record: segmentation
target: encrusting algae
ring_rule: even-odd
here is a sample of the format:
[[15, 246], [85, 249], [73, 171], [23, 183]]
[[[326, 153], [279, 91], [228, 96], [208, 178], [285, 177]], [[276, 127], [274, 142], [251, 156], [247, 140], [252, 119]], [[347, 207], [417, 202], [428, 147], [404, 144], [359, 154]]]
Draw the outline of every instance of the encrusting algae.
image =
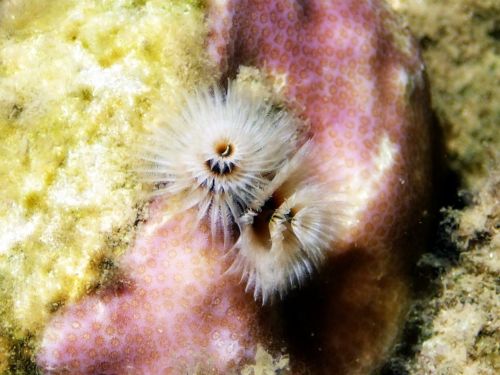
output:
[[[295, 318], [317, 322], [293, 332], [302, 344], [290, 352], [292, 357], [310, 349], [322, 352], [318, 362], [314, 353], [307, 353], [303, 364], [340, 373], [359, 373], [382, 361], [397, 335], [397, 319], [402, 319], [407, 297], [406, 278], [398, 263], [402, 245], [414, 245], [406, 230], [416, 217], [426, 217], [429, 166], [425, 84], [416, 46], [380, 2], [309, 2], [213, 1], [216, 17], [212, 31], [207, 31], [205, 2], [170, 0], [58, 2], [13, 0], [0, 2], [0, 122], [5, 159], [1, 161], [3, 207], [0, 258], [0, 298], [7, 301], [1, 310], [0, 343], [0, 366], [11, 372], [36, 373], [35, 363], [19, 363], [34, 358], [43, 371], [64, 372], [71, 368], [96, 373], [135, 368], [149, 369], [165, 365], [196, 369], [197, 363], [184, 367], [179, 358], [219, 365], [222, 373], [253, 356], [256, 341], [265, 336], [255, 332], [257, 313], [254, 303], [232, 281], [222, 285], [216, 277], [222, 267], [207, 250], [203, 227], [197, 238], [182, 233], [193, 220], [188, 212], [179, 228], [165, 222], [161, 206], [156, 213], [162, 233], [144, 231], [143, 241], [119, 259], [126, 275], [112, 288], [92, 294], [119, 267], [115, 257], [131, 246], [136, 222], [143, 220], [143, 187], [133, 174], [134, 148], [160, 111], [176, 109], [174, 95], [212, 84], [216, 69], [205, 54], [208, 42], [212, 59], [239, 64], [249, 64], [275, 75], [276, 84], [281, 79], [294, 109], [303, 111], [318, 139], [316, 150], [324, 175], [335, 169], [348, 187], [355, 207], [351, 213], [351, 247], [355, 254], [344, 265], [332, 256], [332, 266], [319, 283], [312, 285], [318, 295], [329, 296], [318, 310], [305, 289], [287, 324], [294, 327]], [[276, 353], [257, 349], [255, 372], [288, 369], [288, 357], [270, 358]], [[194, 357], [184, 339], [187, 330], [196, 349], [207, 347], [205, 340], [215, 344], [208, 351], [196, 350]], [[187, 246], [188, 240], [197, 241], [183, 253], [158, 251], [170, 246]], [[221, 319], [221, 332], [205, 317], [211, 317], [211, 311]], [[242, 308], [227, 321], [227, 304]], [[200, 253], [209, 262], [199, 271], [195, 263]], [[217, 71], [224, 77], [237, 74], [224, 68]], [[104, 325], [94, 326], [96, 308]], [[191, 283], [196, 282], [202, 296], [194, 294]], [[289, 8], [273, 17], [273, 8]], [[124, 329], [138, 340], [116, 333]], [[169, 316], [161, 308], [176, 306]], [[219, 156], [226, 157], [231, 148], [225, 147]], [[340, 37], [327, 36], [333, 29]], [[172, 302], [169, 291], [178, 293]], [[164, 340], [174, 333], [171, 344]], [[130, 308], [132, 302], [144, 308]], [[58, 317], [46, 325], [49, 316]], [[238, 355], [238, 345], [245, 349]]]
[[[212, 66], [205, 54], [203, 46], [206, 36], [204, 4], [200, 1], [152, 0], [84, 1], [5, 0], [0, 3], [0, 241], [0, 373], [9, 366], [8, 353], [14, 341], [37, 336], [50, 314], [64, 304], [77, 299], [97, 286], [103, 273], [113, 267], [113, 258], [127, 247], [133, 236], [133, 228], [142, 204], [141, 185], [134, 176], [131, 167], [136, 156], [130, 151], [145, 130], [143, 126], [159, 98], [164, 102], [180, 88], [187, 89], [212, 78]], [[10, 358], [10, 367], [18, 359]]]
[[[405, 345], [409, 350], [400, 358], [390, 359], [396, 366], [396, 373], [407, 372], [411, 374], [497, 374], [500, 370], [499, 344], [500, 340], [500, 305], [498, 297], [499, 257], [499, 198], [500, 133], [497, 128], [500, 123], [500, 86], [494, 78], [500, 74], [500, 1], [494, 0], [390, 0], [397, 11], [402, 13], [421, 45], [429, 79], [432, 96], [432, 105], [443, 133], [447, 165], [456, 175], [457, 180], [450, 183], [446, 205], [442, 210], [443, 220], [437, 238], [437, 244], [422, 257], [418, 269], [426, 285], [409, 319], [408, 330], [413, 337]], [[464, 189], [456, 197], [453, 189]]]
[[451, 169], [460, 176], [463, 186], [467, 188], [479, 189], [490, 174], [489, 169], [494, 168], [498, 155], [500, 136], [498, 129], [500, 114], [498, 103], [500, 99], [500, 86], [498, 82], [500, 67], [499, 41], [500, 35], [500, 1], [493, 0], [389, 0], [395, 9], [404, 15], [412, 31], [420, 41], [430, 83], [433, 106], [444, 134], [446, 151]]

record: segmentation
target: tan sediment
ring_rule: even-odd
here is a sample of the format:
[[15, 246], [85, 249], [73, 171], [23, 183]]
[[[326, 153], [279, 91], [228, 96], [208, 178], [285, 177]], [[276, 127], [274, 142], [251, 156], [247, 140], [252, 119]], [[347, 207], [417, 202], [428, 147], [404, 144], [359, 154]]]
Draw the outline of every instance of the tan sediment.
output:
[[440, 274], [433, 282], [435, 286], [430, 299], [425, 299], [418, 317], [421, 333], [416, 352], [405, 365], [411, 374], [497, 374], [500, 370], [500, 354], [498, 344], [500, 340], [500, 306], [498, 302], [497, 282], [500, 274], [499, 203], [500, 126], [500, 88], [497, 77], [500, 73], [499, 41], [500, 37], [500, 2], [493, 0], [389, 0], [393, 7], [404, 15], [409, 26], [420, 41], [432, 90], [432, 102], [443, 131], [447, 165], [458, 175], [466, 207], [462, 209], [447, 209], [443, 229], [439, 235], [448, 245], [438, 244], [434, 253], [427, 253], [422, 263]]

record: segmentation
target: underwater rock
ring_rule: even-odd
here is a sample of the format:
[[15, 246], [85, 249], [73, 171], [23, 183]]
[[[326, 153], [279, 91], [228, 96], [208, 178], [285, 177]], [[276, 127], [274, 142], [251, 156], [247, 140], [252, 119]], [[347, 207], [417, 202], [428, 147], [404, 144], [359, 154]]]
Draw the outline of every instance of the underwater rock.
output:
[[[347, 374], [368, 373], [379, 366], [395, 342], [409, 302], [408, 266], [424, 243], [431, 188], [431, 148], [427, 98], [422, 63], [414, 42], [383, 2], [355, 2], [344, 0], [335, 2], [309, 1], [226, 1], [209, 3], [209, 52], [223, 77], [235, 78], [241, 66], [255, 67], [270, 82], [277, 102], [301, 118], [311, 139], [307, 168], [320, 182], [327, 201], [333, 196], [342, 196], [343, 229], [340, 236], [336, 236], [324, 261], [307, 285], [291, 290], [282, 302], [272, 305], [274, 313], [257, 320], [258, 305], [237, 280], [225, 274], [227, 264], [220, 251], [209, 251], [207, 239], [190, 228], [196, 220], [192, 212], [181, 214], [180, 225], [166, 219], [158, 225], [158, 211], [144, 224], [134, 246], [126, 252], [120, 263], [124, 290], [101, 291], [59, 311], [44, 332], [38, 362], [47, 372], [60, 373], [72, 368], [83, 373], [156, 373], [163, 370], [175, 373], [200, 371], [226, 373], [237, 370], [254, 355], [258, 342], [270, 347], [277, 344], [289, 351], [292, 373], [307, 371], [317, 374]], [[261, 333], [271, 322], [279, 326], [272, 340]], [[237, 309], [236, 319], [228, 313]]]
[[145, 2], [128, 0], [111, 2], [60, 0], [9, 0], [0, 2], [0, 148], [0, 295], [0, 338], [5, 339], [10, 365], [20, 367], [19, 363], [30, 357], [30, 350], [17, 350], [18, 346], [30, 347], [54, 312], [62, 305], [75, 302], [97, 285], [106, 271], [102, 266], [104, 260], [119, 256], [133, 243], [136, 219], [142, 215], [141, 186], [130, 166], [135, 162], [134, 146], [143, 133], [152, 104], [159, 98], [168, 102], [179, 88], [185, 89], [199, 83], [202, 75], [208, 82], [211, 78], [205, 55], [204, 9], [200, 2], [152, 0]]

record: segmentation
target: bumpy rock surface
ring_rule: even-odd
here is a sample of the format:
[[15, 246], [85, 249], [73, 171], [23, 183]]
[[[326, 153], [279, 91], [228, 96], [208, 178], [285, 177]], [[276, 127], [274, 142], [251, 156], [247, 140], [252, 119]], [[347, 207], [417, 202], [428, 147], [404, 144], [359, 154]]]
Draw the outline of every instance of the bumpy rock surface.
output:
[[[57, 311], [45, 330], [38, 355], [38, 362], [46, 372], [125, 373], [200, 371], [226, 373], [237, 370], [257, 352], [257, 344], [261, 343], [271, 351], [283, 348], [289, 353], [292, 372], [355, 374], [368, 372], [378, 366], [389, 351], [398, 333], [408, 302], [407, 264], [418, 250], [429, 203], [431, 150], [423, 67], [413, 41], [383, 2], [263, 1], [216, 1], [208, 4], [208, 51], [222, 78], [234, 78], [242, 66], [254, 67], [270, 85], [274, 101], [303, 118], [305, 131], [313, 137], [312, 168], [332, 194], [344, 196], [346, 228], [341, 240], [333, 246], [328, 262], [311, 283], [272, 308], [263, 321], [258, 320], [256, 304], [236, 281], [225, 276], [221, 251], [210, 251], [205, 237], [191, 226], [190, 213], [185, 213], [180, 222], [159, 220], [169, 212], [154, 211], [139, 233], [136, 241], [120, 260], [118, 274], [107, 287]], [[274, 327], [272, 341], [261, 333], [270, 324]], [[152, 119], [149, 112], [143, 121]]]

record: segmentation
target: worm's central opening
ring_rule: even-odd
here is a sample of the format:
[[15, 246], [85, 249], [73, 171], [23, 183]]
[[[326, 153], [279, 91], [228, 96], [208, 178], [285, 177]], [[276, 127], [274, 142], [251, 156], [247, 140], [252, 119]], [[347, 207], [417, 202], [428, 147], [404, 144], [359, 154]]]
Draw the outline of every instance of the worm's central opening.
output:
[[234, 155], [235, 148], [233, 144], [227, 140], [223, 140], [215, 144], [214, 150], [217, 155], [206, 161], [206, 165], [212, 173], [218, 176], [222, 176], [227, 175], [232, 173], [236, 166], [233, 158], [230, 157]]
[[227, 141], [223, 141], [216, 144], [215, 149], [216, 152], [220, 157], [225, 158], [232, 156], [234, 152], [234, 147], [231, 143]]

